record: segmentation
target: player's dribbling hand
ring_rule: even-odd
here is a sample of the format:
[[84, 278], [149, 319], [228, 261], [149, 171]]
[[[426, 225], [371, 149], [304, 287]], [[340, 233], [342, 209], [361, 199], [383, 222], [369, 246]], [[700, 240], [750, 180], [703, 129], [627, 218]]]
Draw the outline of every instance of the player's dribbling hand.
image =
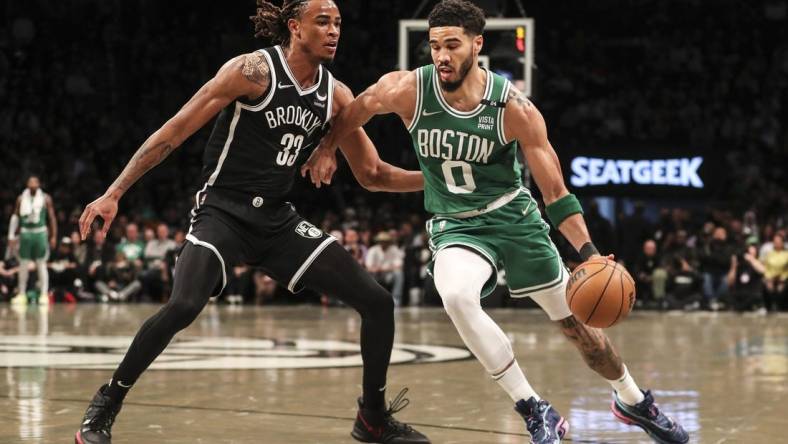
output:
[[337, 163], [335, 151], [325, 147], [322, 143], [312, 152], [310, 156], [301, 168], [301, 173], [302, 177], [306, 177], [307, 171], [310, 175], [310, 178], [313, 184], [318, 188], [323, 184], [330, 185], [333, 175], [337, 168]]
[[598, 258], [605, 258], [612, 261], [615, 261], [615, 255], [613, 254], [608, 254], [607, 256], [603, 256], [600, 254], [594, 254], [588, 258], [588, 260], [592, 260]]
[[105, 238], [108, 232], [109, 228], [117, 213], [118, 209], [118, 203], [117, 199], [109, 195], [105, 194], [88, 205], [83, 212], [79, 219], [80, 233], [82, 240], [86, 240], [87, 236], [90, 232], [92, 224], [97, 216], [101, 218], [103, 222], [100, 232], [101, 237]]

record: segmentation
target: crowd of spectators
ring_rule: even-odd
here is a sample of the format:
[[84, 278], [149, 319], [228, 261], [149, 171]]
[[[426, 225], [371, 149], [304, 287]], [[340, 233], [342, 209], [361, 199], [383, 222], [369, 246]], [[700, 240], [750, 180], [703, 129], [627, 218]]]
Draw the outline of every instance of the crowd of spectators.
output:
[[[663, 211], [655, 221], [646, 217], [643, 204], [636, 204], [631, 214], [620, 214], [614, 222], [601, 216], [593, 199], [586, 204], [589, 230], [602, 251], [615, 253], [617, 260], [627, 267], [637, 283], [637, 307], [644, 309], [675, 310], [727, 310], [765, 312], [788, 309], [788, 251], [785, 247], [786, 228], [783, 219], [759, 223], [756, 214], [750, 211], [740, 216], [725, 211], [715, 211], [705, 214], [678, 208]], [[95, 233], [84, 243], [76, 230], [76, 218], [59, 220], [60, 231], [66, 233], [49, 259], [52, 298], [56, 301], [161, 302], [167, 299], [177, 254], [185, 239], [184, 230], [153, 220], [131, 220], [122, 215], [113, 226], [106, 240]], [[414, 212], [398, 219], [385, 212], [380, 216], [362, 202], [357, 210], [348, 208], [342, 215], [329, 211], [315, 224], [335, 238], [377, 281], [391, 292], [397, 306], [441, 304], [427, 269], [431, 256], [424, 227], [425, 216]], [[304, 292], [294, 296], [262, 271], [239, 264], [232, 271], [220, 300], [227, 303], [276, 304], [311, 302], [329, 305], [340, 303], [326, 295]], [[6, 249], [6, 260], [0, 263], [0, 300], [7, 300], [14, 295], [16, 286], [14, 253]], [[559, 233], [553, 230], [552, 237], [571, 269], [579, 263], [578, 256]], [[488, 306], [524, 305], [504, 298], [492, 298]], [[505, 296], [505, 275], [500, 275], [498, 294]]]
[[[618, 230], [608, 231], [621, 237], [612, 241], [618, 245], [617, 259], [626, 265], [637, 283], [637, 306], [644, 308], [664, 309], [757, 311], [761, 313], [788, 309], [788, 295], [784, 289], [788, 276], [788, 251], [784, 247], [786, 230], [784, 218], [759, 224], [756, 214], [750, 210], [742, 215], [721, 211], [713, 211], [700, 218], [683, 209], [663, 210], [658, 220], [652, 221], [644, 217], [642, 205], [636, 205], [632, 214], [618, 218]], [[605, 231], [590, 225], [591, 236], [602, 238]]]
[[[587, 2], [526, 1], [526, 13], [536, 19], [534, 101], [543, 113], [560, 156], [560, 146], [623, 146], [631, 143], [700, 148], [722, 158], [719, 174], [724, 183], [699, 205], [684, 202], [656, 217], [648, 217], [642, 207], [609, 221], [588, 201], [588, 226], [601, 250], [616, 252], [639, 282], [639, 303], [654, 308], [765, 308], [784, 306], [785, 254], [782, 245], [788, 201], [784, 176], [788, 152], [788, 70], [788, 1], [707, 3], [697, 0], [631, 0]], [[55, 203], [62, 240], [51, 256], [51, 284], [59, 300], [160, 301], [167, 297], [174, 258], [188, 226], [189, 199], [200, 186], [201, 151], [211, 129], [209, 124], [134, 186], [121, 203], [120, 215], [105, 243], [95, 237], [83, 243], [73, 231], [82, 207], [107, 187], [142, 141], [171, 115], [230, 57], [265, 45], [251, 38], [253, 2], [157, 2], [153, 0], [57, 2], [4, 2], [0, 9], [0, 142], [4, 174], [0, 175], [0, 232], [5, 232], [15, 199], [29, 173], [39, 174]], [[420, 194], [370, 194], [360, 189], [344, 166], [329, 189], [314, 190], [304, 182], [297, 183], [292, 198], [301, 214], [335, 236], [403, 305], [429, 302], [428, 252], [422, 228], [425, 220]], [[345, 0], [339, 4], [343, 14], [342, 42], [332, 71], [356, 92], [396, 67], [397, 23], [392, 17], [411, 18], [412, 2], [376, 2]], [[266, 303], [314, 299], [334, 303], [321, 295], [287, 296], [263, 273], [241, 266], [235, 268], [225, 293], [228, 301]], [[375, 118], [366, 128], [384, 159], [412, 169], [418, 166], [407, 135], [396, 118]], [[14, 260], [8, 255], [0, 267], [0, 291], [13, 292]], [[492, 15], [520, 15], [513, 2], [482, 1]], [[575, 256], [559, 236], [556, 242], [570, 260]]]

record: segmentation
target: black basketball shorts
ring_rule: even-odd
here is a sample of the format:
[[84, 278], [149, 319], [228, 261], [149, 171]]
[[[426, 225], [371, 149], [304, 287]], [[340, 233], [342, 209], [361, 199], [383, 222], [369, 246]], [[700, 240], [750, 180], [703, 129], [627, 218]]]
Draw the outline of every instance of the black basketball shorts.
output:
[[216, 295], [221, 293], [234, 266], [244, 264], [261, 269], [294, 294], [304, 288], [298, 283], [311, 264], [328, 245], [336, 240], [301, 217], [289, 202], [267, 200], [258, 196], [252, 196], [223, 189], [210, 188], [197, 193], [195, 206], [192, 212], [191, 226], [186, 237], [188, 242], [210, 249], [218, 258], [222, 266], [222, 284]]

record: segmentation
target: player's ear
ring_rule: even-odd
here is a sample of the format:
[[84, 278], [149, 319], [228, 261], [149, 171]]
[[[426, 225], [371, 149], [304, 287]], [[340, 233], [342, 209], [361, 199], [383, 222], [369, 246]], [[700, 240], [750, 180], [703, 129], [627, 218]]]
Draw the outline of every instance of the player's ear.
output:
[[474, 54], [478, 56], [483, 46], [483, 37], [482, 35], [478, 35], [473, 38], [473, 42]]
[[290, 32], [293, 35], [300, 38], [300, 26], [301, 24], [299, 20], [291, 18], [292, 19], [289, 19], [287, 24]]

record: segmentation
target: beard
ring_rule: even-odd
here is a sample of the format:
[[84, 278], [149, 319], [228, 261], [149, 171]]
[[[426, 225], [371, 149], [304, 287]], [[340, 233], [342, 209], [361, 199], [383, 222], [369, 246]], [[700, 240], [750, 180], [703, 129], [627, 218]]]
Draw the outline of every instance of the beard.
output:
[[445, 91], [450, 92], [456, 91], [463, 83], [473, 65], [473, 57], [471, 54], [460, 66], [458, 73], [460, 77], [455, 81], [440, 81], [441, 86]]

